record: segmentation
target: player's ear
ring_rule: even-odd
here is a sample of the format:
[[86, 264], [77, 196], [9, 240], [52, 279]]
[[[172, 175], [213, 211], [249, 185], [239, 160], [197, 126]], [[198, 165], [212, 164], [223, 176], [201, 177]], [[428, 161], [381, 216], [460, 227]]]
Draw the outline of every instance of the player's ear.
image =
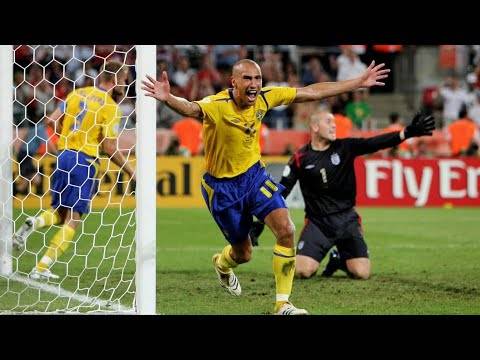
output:
[[234, 77], [232, 76], [231, 75], [230, 80], [231, 86], [234, 88], [236, 88], [236, 81]]

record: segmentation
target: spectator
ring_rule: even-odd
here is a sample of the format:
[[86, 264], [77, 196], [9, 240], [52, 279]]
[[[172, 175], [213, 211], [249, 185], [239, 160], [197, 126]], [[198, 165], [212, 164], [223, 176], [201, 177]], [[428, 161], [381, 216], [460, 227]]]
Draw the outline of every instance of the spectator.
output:
[[95, 79], [98, 75], [98, 71], [93, 67], [92, 63], [86, 63], [84, 69], [82, 68], [77, 70], [74, 78], [76, 79], [75, 85], [77, 88], [80, 87], [94, 86]]
[[[368, 56], [375, 58], [378, 63], [384, 63], [387, 68], [393, 69], [395, 65], [395, 60], [400, 52], [403, 50], [403, 45], [372, 45]], [[395, 79], [398, 74], [394, 70], [390, 75], [392, 80], [386, 82], [385, 86], [377, 88], [375, 93], [393, 93], [394, 91]]]
[[13, 104], [13, 108], [14, 124], [17, 125], [21, 123], [24, 119], [26, 115], [25, 112], [25, 104], [27, 104], [26, 98], [32, 95], [27, 95], [33, 88], [23, 82], [23, 72], [18, 70], [14, 72], [14, 86], [15, 88], [13, 96], [15, 100]]
[[53, 50], [51, 46], [47, 45], [37, 45], [33, 46], [35, 50], [34, 53], [34, 62], [39, 65], [44, 66], [53, 60]]
[[295, 110], [293, 118], [294, 129], [299, 130], [307, 130], [310, 117], [319, 107], [319, 102], [306, 102], [304, 103], [297, 103], [293, 105]]
[[67, 94], [73, 90], [73, 83], [67, 79], [66, 78], [62, 78], [61, 80], [56, 83], [54, 88], [55, 90], [55, 98], [60, 99], [64, 100], [66, 98]]
[[476, 99], [475, 86], [477, 79], [477, 77], [475, 73], [470, 73], [466, 75], [466, 80], [467, 90], [466, 88], [467, 94], [467, 98], [465, 102], [467, 109], [471, 107], [474, 103]]
[[[281, 105], [271, 109], [264, 118], [263, 122], [270, 128], [278, 129], [278, 130], [290, 128], [292, 127], [292, 120], [288, 113], [288, 105]], [[290, 85], [285, 80], [285, 75], [282, 68], [280, 61], [275, 61], [270, 64], [270, 68], [271, 80], [266, 83], [266, 87], [272, 86], [273, 87], [287, 87]]]
[[169, 143], [168, 147], [165, 152], [165, 155], [170, 156], [175, 156], [182, 155], [182, 152], [180, 148], [180, 143], [178, 137], [175, 135], [174, 135], [171, 140], [170, 145]]
[[169, 129], [173, 126], [175, 122], [183, 118], [182, 116], [161, 102], [160, 104], [157, 104], [157, 122], [156, 127], [158, 128], [162, 128]]
[[246, 58], [246, 48], [241, 45], [218, 45], [214, 47], [214, 52], [216, 60], [216, 65], [222, 67], [231, 68], [233, 65], [235, 63], [242, 58]]
[[366, 100], [366, 90], [361, 89], [356, 91], [352, 95], [353, 99], [347, 104], [346, 109], [346, 114], [352, 121], [357, 128], [361, 129], [367, 126], [367, 122], [371, 116], [371, 109]]
[[175, 71], [175, 67], [171, 64], [173, 63], [161, 59], [157, 61], [157, 74], [161, 74], [164, 70], [165, 71], [168, 73], [169, 77], [173, 78], [173, 75]]
[[[29, 191], [29, 184], [39, 185], [41, 181], [38, 171], [38, 161], [34, 159], [42, 145], [45, 146], [49, 137], [46, 131], [44, 123], [41, 121], [45, 113], [45, 108], [52, 110], [55, 106], [53, 101], [49, 101], [53, 98], [53, 90], [49, 82], [44, 80], [40, 68], [35, 65], [27, 76], [27, 81], [31, 84], [35, 86], [35, 90], [25, 82], [22, 83], [24, 86], [17, 89], [17, 100], [20, 100], [26, 107], [26, 119], [22, 119], [19, 125], [25, 129], [21, 144], [16, 155], [16, 161], [19, 165], [19, 176], [15, 184], [14, 192], [25, 194]], [[16, 81], [21, 80], [18, 76]]]
[[438, 91], [438, 87], [436, 86], [428, 86], [423, 89], [422, 96], [422, 111], [426, 113], [432, 114], [436, 108], [437, 107]]
[[33, 60], [33, 50], [30, 46], [26, 45], [17, 45], [14, 49], [15, 63], [20, 66], [24, 68], [31, 64]]
[[[74, 74], [79, 69], [83, 69], [84, 64], [88, 63], [87, 60], [91, 59], [94, 55], [94, 45], [78, 45], [73, 48], [73, 58], [67, 58], [66, 60], [68, 61], [65, 66], [67, 74]], [[63, 60], [64, 56], [63, 49], [60, 53], [60, 56]], [[59, 75], [62, 77], [64, 72], [62, 70]]]
[[191, 93], [190, 97], [193, 99], [202, 99], [207, 96], [215, 94], [215, 90], [210, 78], [207, 77], [199, 78], [195, 75], [192, 79], [192, 86]]
[[157, 45], [157, 61], [160, 62], [165, 62], [166, 64], [170, 64], [173, 62], [172, 45]]
[[46, 113], [50, 113], [54, 111], [56, 104], [53, 97], [53, 88], [51, 84], [46, 80], [42, 80], [42, 81], [38, 83], [35, 89], [35, 98], [37, 102], [36, 113], [36, 119], [40, 120]]
[[220, 77], [220, 87], [221, 89], [225, 89], [231, 87], [232, 87], [231, 80], [231, 67], [230, 67], [226, 65], [219, 65], [218, 64], [217, 69], [219, 71]]
[[189, 97], [190, 88], [191, 84], [191, 79], [195, 73], [195, 70], [190, 67], [190, 63], [188, 57], [183, 55], [179, 57], [177, 64], [177, 68], [173, 75], [173, 80], [181, 89], [183, 96]]
[[416, 146], [415, 146], [413, 155], [417, 158], [429, 158], [433, 157], [433, 152], [429, 145], [428, 141], [425, 139], [421, 138], [416, 141]]
[[337, 77], [337, 81], [346, 80], [354, 78], [360, 75], [366, 70], [367, 66], [362, 62], [357, 54], [353, 49], [352, 45], [341, 45], [342, 53], [337, 59], [337, 64], [338, 70]]
[[[209, 54], [203, 54], [201, 65], [197, 73], [198, 80], [201, 82], [206, 79], [210, 82], [211, 86], [213, 86], [215, 92], [221, 91], [221, 76], [219, 72], [215, 67]], [[208, 96], [206, 95], [198, 97], [201, 98]], [[211, 93], [207, 95], [213, 94]]]
[[476, 79], [475, 88], [476, 90], [480, 90], [480, 62], [479, 60], [475, 68], [474, 73], [476, 75]]
[[293, 82], [298, 81], [298, 73], [296, 67], [296, 66], [293, 62], [289, 61], [287, 61], [284, 66], [284, 72], [286, 76], [286, 81], [289, 83]]
[[219, 89], [221, 81], [221, 77], [219, 72], [212, 66], [211, 60], [208, 54], [204, 54], [202, 58], [202, 63], [200, 68], [198, 72], [191, 77], [190, 88], [190, 99], [195, 100], [201, 99], [207, 96], [211, 95], [215, 93], [215, 88]]
[[474, 143], [479, 144], [479, 135], [478, 130], [475, 124], [471, 119], [467, 117], [467, 112], [466, 107], [463, 107], [459, 114], [459, 119], [454, 122], [448, 126], [447, 131], [447, 137], [450, 142], [451, 152], [452, 156], [458, 156], [465, 155], [468, 150], [469, 150]]
[[[411, 143], [411, 139], [407, 139], [407, 140], [394, 147], [387, 149], [386, 154], [391, 157], [395, 157], [407, 155], [409, 154], [409, 144]], [[388, 133], [398, 131], [402, 131], [404, 128], [402, 121], [398, 113], [392, 112], [389, 116], [389, 120], [390, 124], [383, 131], [383, 133]]]
[[443, 120], [445, 125], [447, 126], [456, 119], [463, 105], [467, 104], [469, 99], [468, 95], [465, 89], [460, 86], [458, 78], [455, 75], [450, 77], [446, 78], [445, 82], [439, 91], [443, 105]]
[[472, 119], [476, 124], [478, 129], [480, 129], [480, 90], [475, 91], [475, 98], [472, 105], [471, 106], [468, 110], [468, 117]]
[[331, 110], [334, 117], [335, 122], [336, 126], [336, 138], [340, 139], [344, 138], [351, 137], [353, 124], [350, 118], [346, 116], [339, 103], [334, 103]]
[[56, 60], [63, 64], [66, 64], [74, 55], [74, 46], [70, 45], [56, 45], [53, 50], [53, 54], [55, 59]]
[[302, 78], [302, 81], [303, 85], [309, 85], [322, 81], [321, 79], [323, 76], [325, 72], [321, 63], [319, 59], [315, 57], [312, 57], [305, 66]]
[[192, 155], [193, 156], [197, 155], [201, 152], [202, 140], [201, 142], [202, 123], [194, 118], [187, 118], [182, 119], [178, 121], [173, 125], [172, 129], [175, 133], [180, 143], [180, 149], [184, 148], [186, 156]]

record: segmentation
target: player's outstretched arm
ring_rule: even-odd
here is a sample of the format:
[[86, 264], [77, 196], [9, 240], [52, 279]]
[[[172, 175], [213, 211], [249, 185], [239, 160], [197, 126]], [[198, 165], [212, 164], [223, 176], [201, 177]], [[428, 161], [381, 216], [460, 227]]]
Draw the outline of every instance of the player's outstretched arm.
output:
[[423, 114], [419, 112], [414, 117], [411, 123], [403, 130], [399, 132], [393, 132], [368, 138], [353, 138], [347, 139], [348, 143], [351, 145], [353, 152], [357, 155], [369, 154], [377, 151], [395, 146], [399, 144], [406, 139], [412, 137], [427, 136], [431, 136], [435, 127], [434, 116]]
[[140, 88], [145, 91], [145, 96], [149, 96], [164, 102], [172, 109], [184, 116], [201, 119], [202, 113], [199, 105], [186, 99], [172, 95], [170, 92], [170, 87], [167, 72], [163, 70], [160, 80], [158, 81], [147, 75], [146, 80], [142, 80], [143, 86]]
[[409, 125], [401, 132], [401, 136], [402, 140], [412, 137], [428, 136], [432, 135], [435, 128], [435, 123], [433, 115], [429, 115], [419, 112], [417, 112]]
[[296, 97], [294, 101], [295, 103], [319, 100], [328, 97], [338, 95], [342, 93], [353, 91], [360, 88], [368, 88], [374, 86], [383, 86], [386, 84], [380, 80], [387, 78], [390, 71], [390, 69], [382, 69], [386, 65], [382, 63], [376, 66], [374, 60], [370, 65], [362, 75], [353, 79], [335, 82], [325, 82], [313, 84], [302, 88], [298, 88]]

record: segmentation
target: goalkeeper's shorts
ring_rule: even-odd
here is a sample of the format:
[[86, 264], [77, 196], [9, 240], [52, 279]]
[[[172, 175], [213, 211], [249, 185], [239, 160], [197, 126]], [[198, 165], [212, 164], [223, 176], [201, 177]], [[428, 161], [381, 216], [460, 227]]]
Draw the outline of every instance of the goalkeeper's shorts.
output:
[[274, 210], [280, 208], [287, 208], [286, 203], [281, 194], [285, 187], [277, 182], [267, 173], [265, 168], [260, 161], [258, 162], [244, 173], [232, 178], [216, 178], [208, 174], [203, 175], [201, 190], [205, 201], [215, 221], [222, 231], [226, 239], [232, 244], [240, 243], [246, 240], [253, 221], [252, 215], [255, 215], [260, 221], [264, 222], [265, 217]]
[[361, 218], [353, 207], [346, 210], [319, 218], [310, 217], [305, 219], [305, 225], [301, 232], [297, 245], [297, 255], [301, 255], [311, 257], [320, 263], [332, 247], [336, 246], [341, 258], [346, 260], [354, 258], [369, 258], [368, 248], [363, 235], [363, 229], [361, 223]]
[[64, 150], [58, 155], [57, 162], [57, 167], [52, 176], [51, 190], [52, 196], [52, 207], [55, 209], [59, 207], [65, 207], [81, 214], [88, 213], [90, 210], [91, 200], [97, 191], [98, 187], [98, 179], [96, 179], [98, 167], [98, 161], [94, 158], [87, 155], [80, 151]]

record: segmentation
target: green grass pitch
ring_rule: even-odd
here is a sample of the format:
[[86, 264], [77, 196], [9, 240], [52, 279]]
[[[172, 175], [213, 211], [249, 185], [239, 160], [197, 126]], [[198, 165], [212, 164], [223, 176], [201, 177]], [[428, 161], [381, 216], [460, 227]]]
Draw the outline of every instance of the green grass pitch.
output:
[[[314, 314], [480, 314], [480, 264], [478, 260], [480, 256], [480, 208], [427, 209], [419, 208], [359, 208], [372, 261], [372, 278], [366, 281], [349, 280], [342, 271], [327, 280], [318, 276], [308, 280], [295, 280], [291, 299], [298, 307], [304, 307]], [[255, 248], [252, 261], [235, 269], [243, 289], [242, 297], [233, 297], [220, 287], [211, 264], [211, 255], [222, 249], [226, 242], [206, 209], [157, 209], [157, 314], [271, 314], [275, 294], [271, 260], [274, 237], [267, 228], [260, 239], [260, 246]], [[91, 214], [84, 222], [84, 235], [76, 236], [75, 257], [72, 245], [69, 252], [51, 269], [61, 276], [61, 286], [65, 290], [131, 307], [133, 302], [135, 255], [130, 245], [134, 231], [134, 220], [131, 212], [108, 209], [102, 214]], [[28, 288], [21, 283], [0, 278], [0, 311], [53, 311], [65, 309], [84, 312], [97, 309], [96, 305], [56, 296], [40, 290]], [[27, 273], [35, 262], [35, 255], [41, 256], [44, 241], [42, 233], [35, 233], [29, 240], [27, 250], [13, 266]], [[303, 210], [291, 210], [299, 234], [303, 224]], [[55, 230], [50, 230], [46, 235], [47, 242]]]

